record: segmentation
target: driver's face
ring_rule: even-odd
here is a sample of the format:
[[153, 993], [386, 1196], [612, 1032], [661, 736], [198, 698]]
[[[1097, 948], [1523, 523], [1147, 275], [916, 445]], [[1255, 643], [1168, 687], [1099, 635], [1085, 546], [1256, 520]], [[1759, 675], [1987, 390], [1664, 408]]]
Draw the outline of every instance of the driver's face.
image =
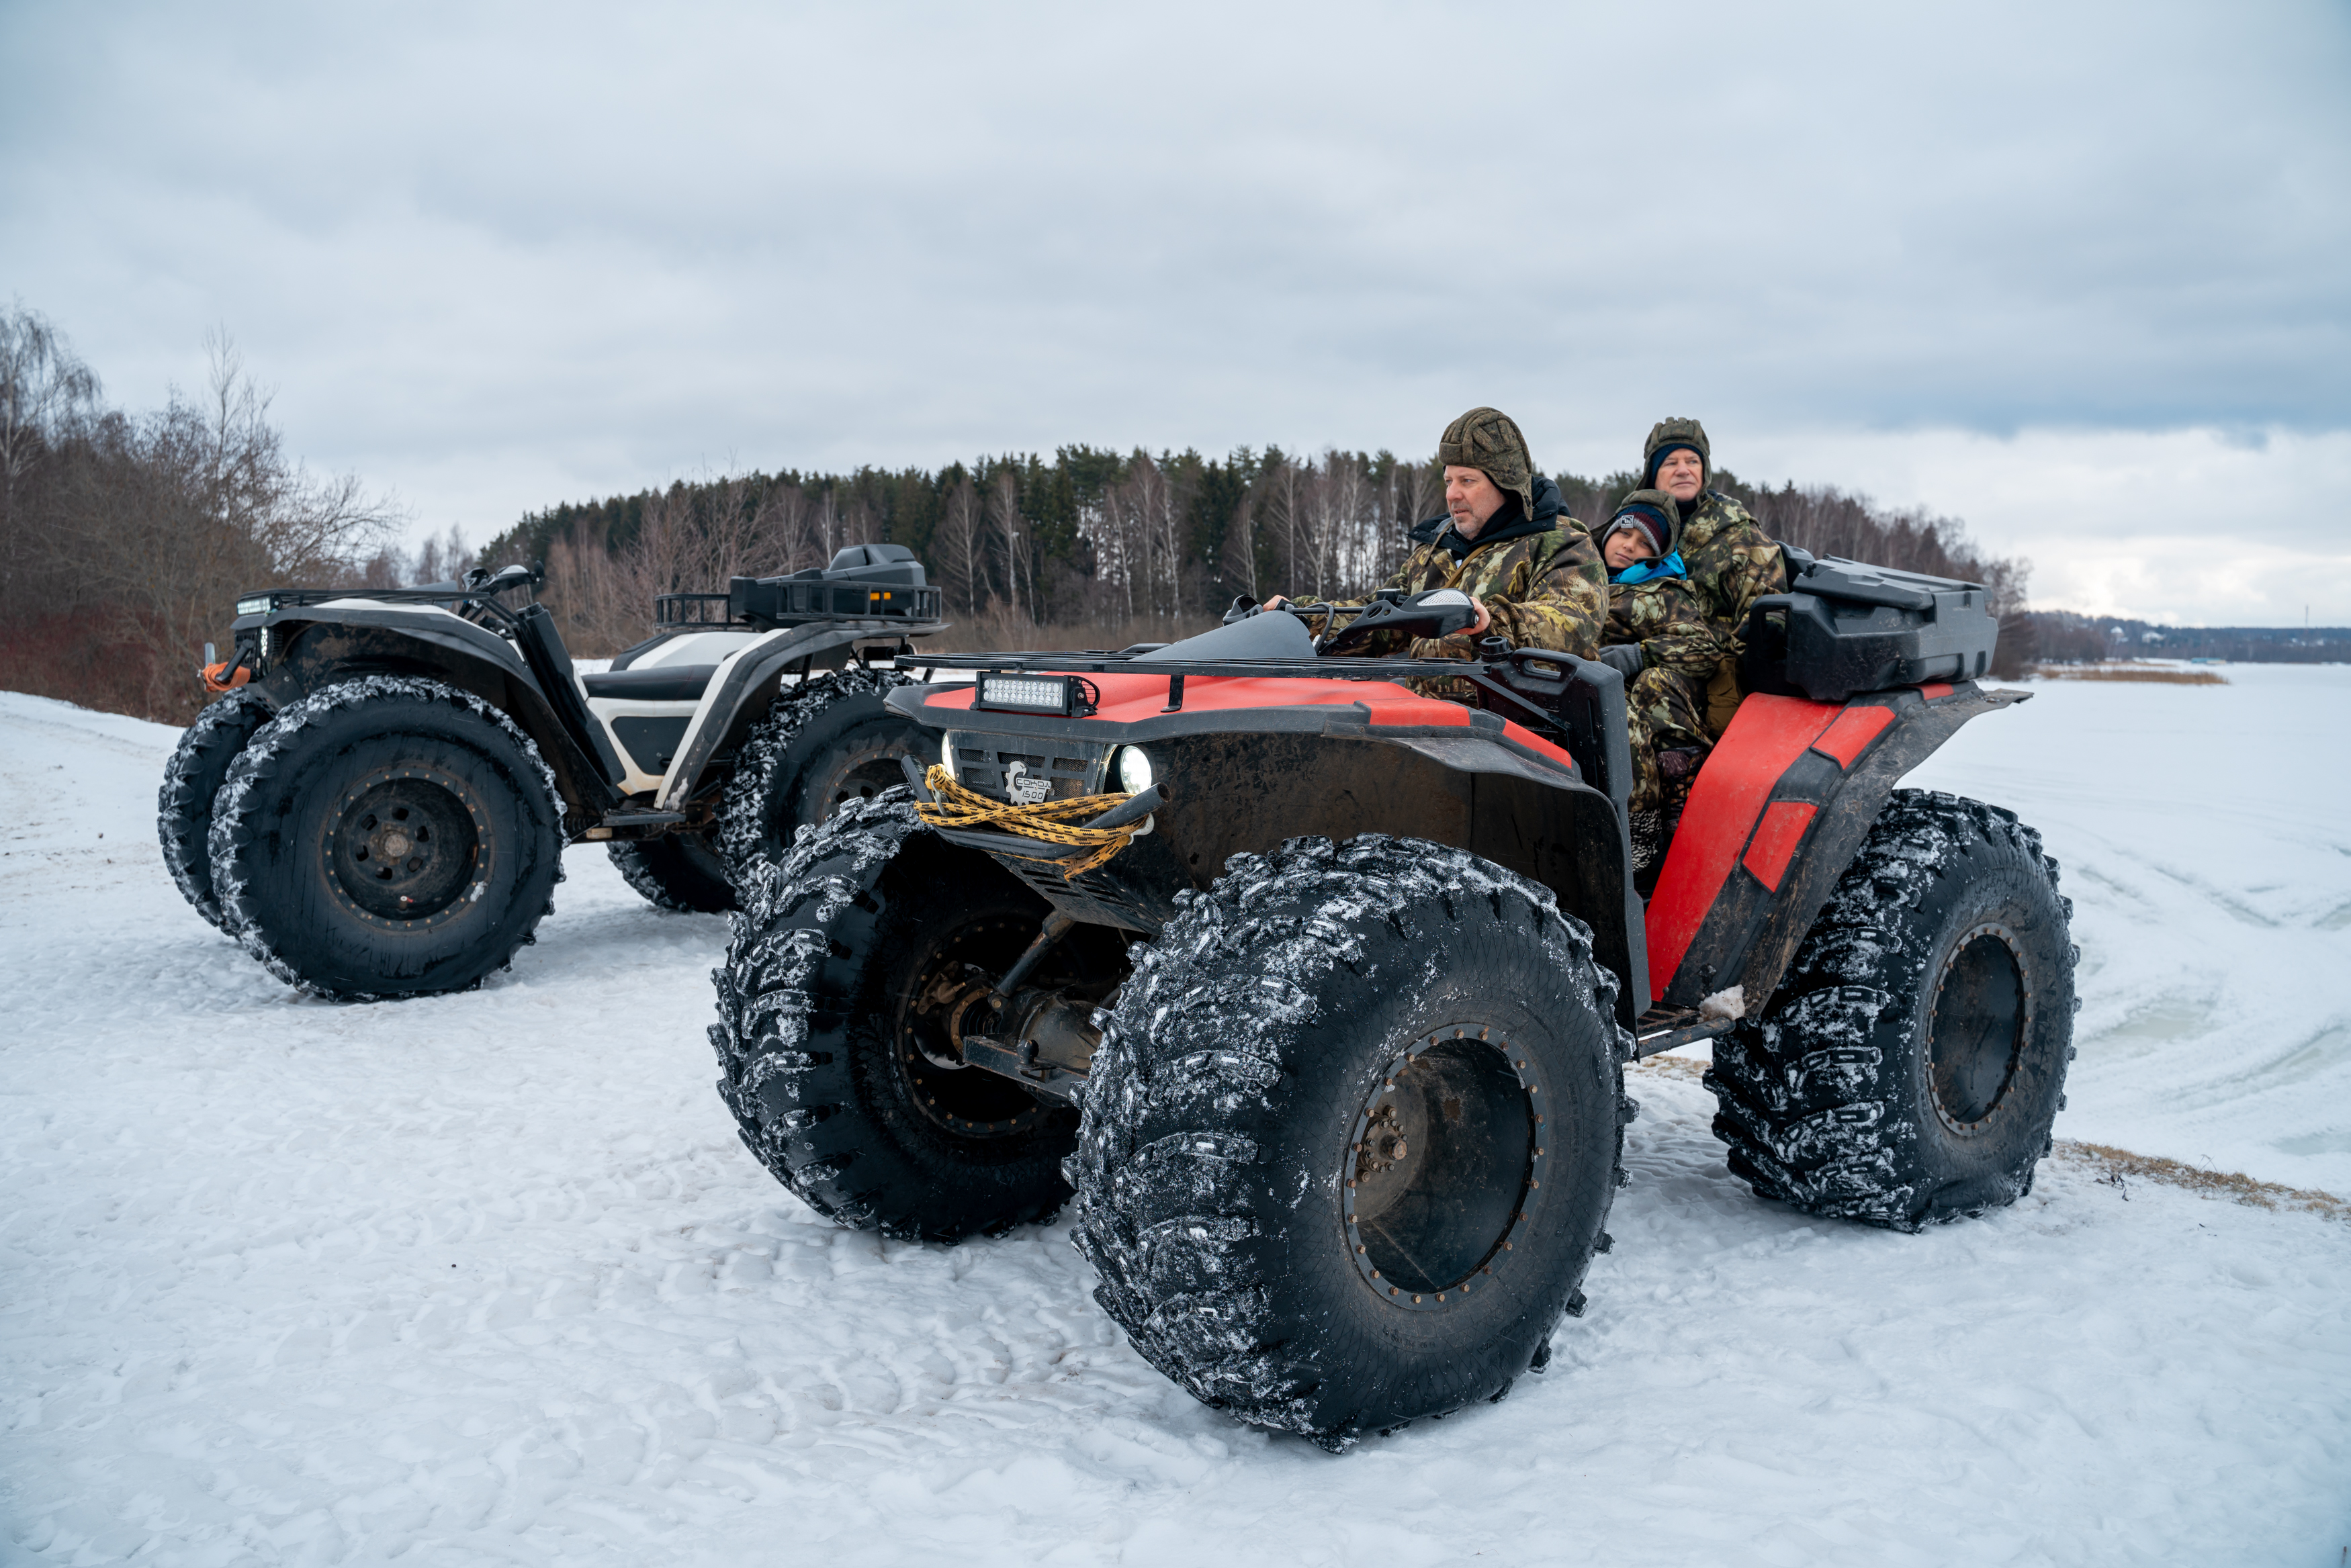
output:
[[1444, 471], [1446, 504], [1455, 527], [1464, 538], [1474, 538], [1480, 528], [1500, 509], [1508, 496], [1483, 471], [1473, 467], [1447, 465]]
[[1696, 498], [1703, 485], [1704, 463], [1696, 452], [1686, 448], [1670, 452], [1659, 465], [1656, 486], [1672, 495], [1677, 503], [1687, 504]]

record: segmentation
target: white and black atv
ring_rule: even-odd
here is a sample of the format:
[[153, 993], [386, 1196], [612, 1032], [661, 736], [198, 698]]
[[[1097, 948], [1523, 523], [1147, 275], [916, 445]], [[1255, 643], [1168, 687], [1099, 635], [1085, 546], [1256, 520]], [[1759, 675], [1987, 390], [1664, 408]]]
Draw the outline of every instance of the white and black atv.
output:
[[735, 577], [725, 593], [667, 594], [655, 600], [656, 634], [596, 673], [578, 673], [545, 607], [524, 601], [540, 574], [518, 566], [406, 590], [271, 589], [238, 600], [233, 658], [206, 667], [207, 686], [228, 693], [204, 710], [167, 766], [159, 801], [159, 832], [167, 866], [191, 905], [288, 982], [340, 1001], [392, 998], [464, 990], [508, 962], [547, 912], [566, 843], [601, 840], [632, 887], [662, 908], [712, 911], [732, 908], [734, 873], [848, 799], [870, 796], [901, 779], [900, 757], [936, 761], [936, 738], [883, 705], [913, 639], [942, 629], [940, 594], [906, 547], [868, 544], [841, 550], [828, 568], [768, 578]]

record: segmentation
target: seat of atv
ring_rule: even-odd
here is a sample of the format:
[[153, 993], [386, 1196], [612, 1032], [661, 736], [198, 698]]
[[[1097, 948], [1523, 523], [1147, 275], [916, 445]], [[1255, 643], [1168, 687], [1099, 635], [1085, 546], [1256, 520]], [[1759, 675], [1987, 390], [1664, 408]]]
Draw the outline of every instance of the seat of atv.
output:
[[581, 679], [584, 689], [589, 697], [657, 701], [699, 701], [718, 667], [714, 663], [655, 667], [584, 674]]

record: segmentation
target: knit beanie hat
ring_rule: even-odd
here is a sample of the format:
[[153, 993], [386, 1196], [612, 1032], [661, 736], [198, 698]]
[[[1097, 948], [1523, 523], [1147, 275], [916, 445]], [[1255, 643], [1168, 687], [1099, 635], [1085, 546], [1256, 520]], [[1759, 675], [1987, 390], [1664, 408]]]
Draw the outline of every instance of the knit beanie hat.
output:
[[1681, 528], [1678, 505], [1670, 494], [1661, 490], [1643, 489], [1629, 493], [1596, 535], [1596, 544], [1604, 551], [1607, 541], [1614, 533], [1626, 528], [1637, 528], [1646, 535], [1652, 554], [1660, 557], [1671, 554], [1677, 545]]
[[1437, 447], [1440, 465], [1479, 468], [1497, 487], [1518, 497], [1523, 514], [1532, 517], [1534, 469], [1524, 437], [1510, 417], [1489, 407], [1477, 407], [1448, 424]]
[[1713, 472], [1708, 441], [1701, 423], [1695, 419], [1667, 418], [1654, 426], [1645, 443], [1643, 478], [1644, 484], [1655, 484], [1659, 467], [1667, 455], [1677, 450], [1689, 450], [1698, 454], [1703, 468], [1702, 483], [1711, 479]]

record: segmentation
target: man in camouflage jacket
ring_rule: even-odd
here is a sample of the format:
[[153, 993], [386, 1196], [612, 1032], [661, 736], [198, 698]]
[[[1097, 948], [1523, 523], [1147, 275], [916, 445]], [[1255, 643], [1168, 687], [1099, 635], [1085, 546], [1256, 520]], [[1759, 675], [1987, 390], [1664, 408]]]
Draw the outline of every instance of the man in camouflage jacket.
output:
[[[1626, 676], [1629, 743], [1635, 772], [1627, 809], [1637, 818], [1645, 813], [1677, 817], [1690, 783], [1712, 743], [1700, 704], [1705, 687], [1730, 644], [1700, 609], [1687, 585], [1684, 560], [1677, 551], [1680, 529], [1677, 506], [1665, 491], [1632, 492], [1596, 535], [1610, 578], [1609, 612], [1602, 657]], [[1671, 829], [1659, 820], [1656, 837], [1668, 836]]]
[[1695, 419], [1669, 418], [1655, 425], [1644, 445], [1643, 486], [1668, 493], [1681, 510], [1682, 528], [1679, 551], [1686, 565], [1690, 593], [1726, 641], [1724, 653], [1707, 685], [1708, 731], [1718, 737], [1727, 726], [1744, 693], [1737, 679], [1737, 639], [1755, 597], [1787, 591], [1784, 564], [1778, 546], [1735, 499], [1705, 487], [1712, 474], [1709, 442], [1701, 423]]
[[[1536, 471], [1516, 423], [1495, 409], [1479, 407], [1454, 421], [1443, 434], [1437, 454], [1446, 470], [1447, 514], [1413, 527], [1414, 550], [1385, 586], [1409, 594], [1442, 587], [1458, 588], [1479, 603], [1482, 619], [1468, 631], [1436, 639], [1405, 639], [1394, 633], [1367, 646], [1373, 655], [1404, 652], [1419, 659], [1471, 659], [1479, 638], [1499, 634], [1515, 646], [1596, 657], [1606, 611], [1604, 575], [1588, 533], [1562, 510], [1557, 485]], [[1468, 690], [1462, 682], [1421, 682], [1427, 694], [1468, 701]]]

